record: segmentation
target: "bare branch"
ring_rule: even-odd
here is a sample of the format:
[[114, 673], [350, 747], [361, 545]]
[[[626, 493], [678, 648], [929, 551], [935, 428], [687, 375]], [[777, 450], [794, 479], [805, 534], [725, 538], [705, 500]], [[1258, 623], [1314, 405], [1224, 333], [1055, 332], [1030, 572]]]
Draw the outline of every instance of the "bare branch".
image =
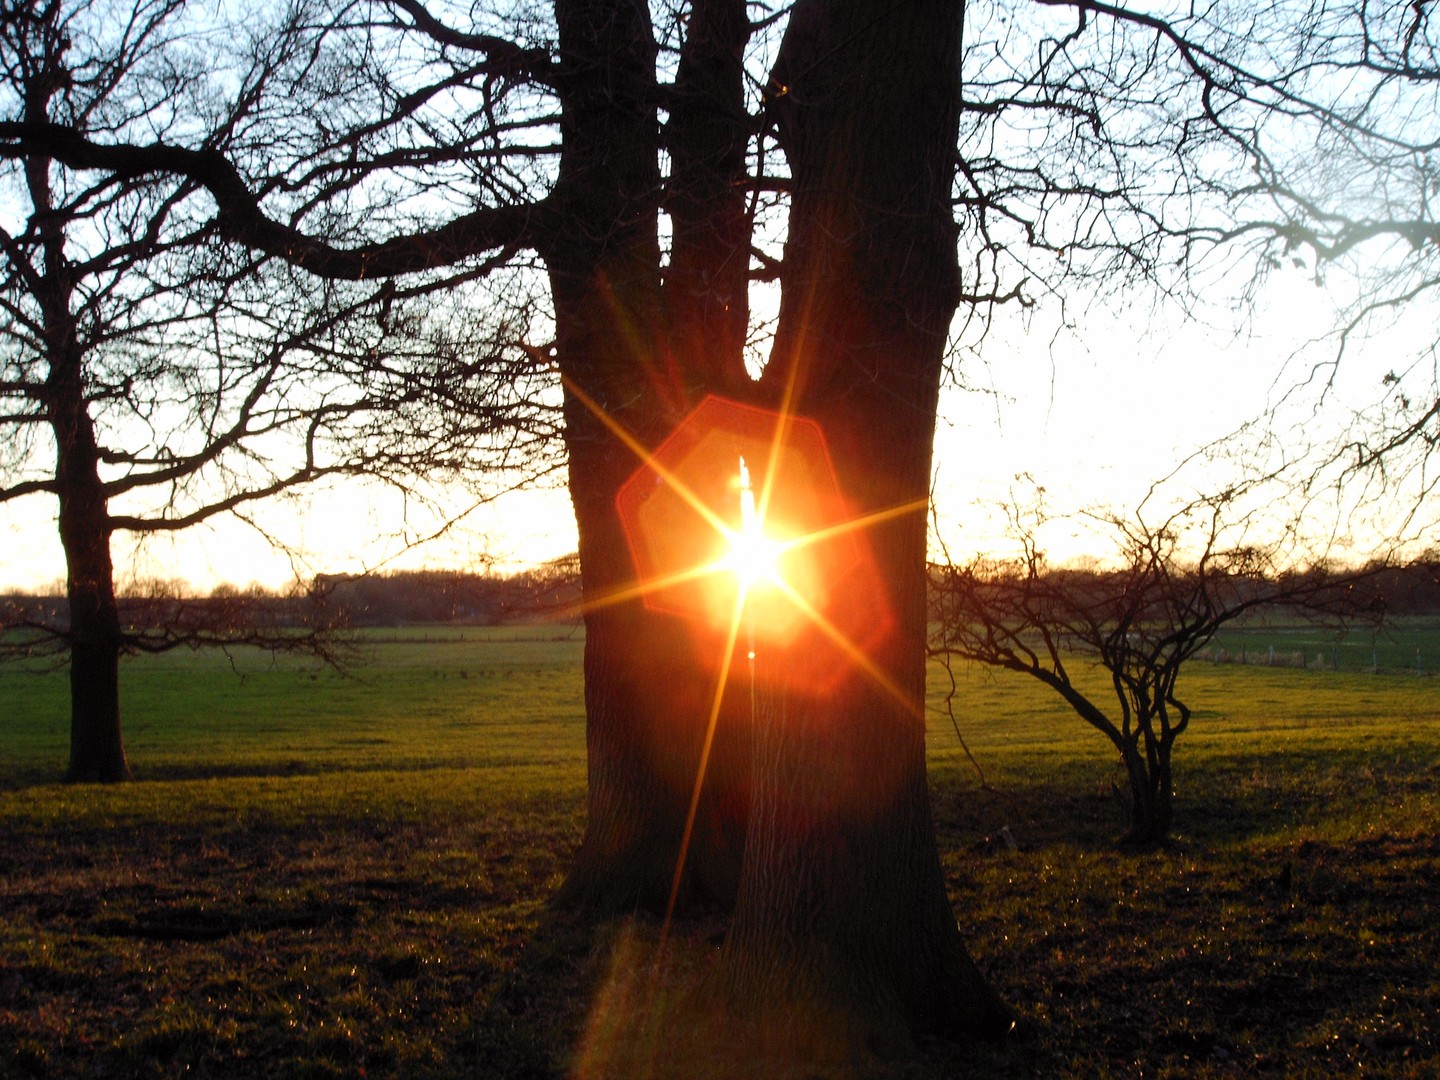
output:
[[45, 156], [78, 170], [101, 170], [123, 177], [182, 176], [205, 188], [217, 203], [216, 229], [228, 239], [282, 259], [321, 277], [349, 280], [364, 280], [422, 272], [457, 263], [476, 255], [543, 246], [554, 233], [553, 212], [544, 202], [478, 209], [431, 229], [351, 248], [338, 248], [267, 216], [235, 167], [218, 151], [160, 144], [98, 143], [60, 124], [0, 122], [0, 157], [21, 158]]

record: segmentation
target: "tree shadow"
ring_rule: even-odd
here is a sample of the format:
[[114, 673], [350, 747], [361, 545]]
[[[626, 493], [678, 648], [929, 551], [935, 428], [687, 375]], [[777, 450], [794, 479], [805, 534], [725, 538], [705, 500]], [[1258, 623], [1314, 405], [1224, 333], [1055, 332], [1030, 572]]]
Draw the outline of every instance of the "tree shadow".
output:
[[594, 1080], [723, 1080], [750, 1076], [778, 1080], [922, 1080], [959, 1075], [1014, 1077], [1040, 1075], [1044, 1049], [1043, 1024], [1028, 1021], [1026, 1036], [1004, 1046], [927, 1038], [881, 1053], [855, 1042], [852, 1018], [794, 1009], [781, 1016], [760, 1014], [725, 995], [716, 973], [727, 920], [717, 916], [691, 918], [664, 928], [658, 920], [639, 914], [597, 924], [574, 912], [549, 910], [520, 959], [491, 990], [458, 1054], [446, 1069], [468, 1076]]
[[[1433, 790], [1432, 759], [1423, 753], [1407, 760], [1392, 749], [1325, 748], [1309, 751], [1284, 751], [1241, 758], [1211, 758], [1191, 764], [1178, 762], [1174, 830], [1162, 848], [1199, 844], [1249, 844], [1342, 812], [1345, 806], [1380, 799], [1389, 800]], [[1104, 770], [1070, 768], [1052, 777], [1027, 776], [983, 786], [954, 773], [932, 778], [932, 802], [941, 852], [991, 852], [1014, 846], [1024, 849], [1061, 846], [1087, 851], [1151, 850], [1157, 845], [1127, 849], [1120, 844], [1128, 824], [1129, 799], [1116, 775]]]

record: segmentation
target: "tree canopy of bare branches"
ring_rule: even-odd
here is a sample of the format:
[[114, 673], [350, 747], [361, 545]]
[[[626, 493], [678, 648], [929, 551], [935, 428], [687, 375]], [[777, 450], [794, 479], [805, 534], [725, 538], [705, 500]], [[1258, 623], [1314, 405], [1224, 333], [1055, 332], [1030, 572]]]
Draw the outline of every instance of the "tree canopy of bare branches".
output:
[[[72, 779], [117, 779], [128, 773], [120, 737], [115, 662], [120, 652], [213, 640], [264, 640], [291, 649], [315, 638], [171, 619], [132, 633], [117, 616], [111, 536], [171, 534], [228, 515], [250, 522], [256, 505], [335, 479], [366, 477], [420, 492], [419, 476], [462, 478], [477, 492], [520, 482], [557, 462], [550, 364], [521, 345], [537, 317], [538, 299], [518, 287], [476, 319], [480, 285], [449, 273], [447, 295], [436, 301], [424, 283], [323, 283], [288, 264], [223, 239], [199, 183], [164, 171], [75, 171], [41, 149], [29, 147], [1, 168], [0, 264], [0, 427], [0, 501], [55, 499], [69, 574], [67, 618], [23, 635], [27, 651], [47, 643], [70, 654], [73, 688]], [[294, 62], [295, 20], [237, 52], [226, 28], [181, 2], [139, 5], [118, 23], [114, 4], [9, 4], [0, 27], [0, 102], [16, 122], [86, 138], [196, 141], [213, 153], [246, 145], [251, 109], [264, 84]]]

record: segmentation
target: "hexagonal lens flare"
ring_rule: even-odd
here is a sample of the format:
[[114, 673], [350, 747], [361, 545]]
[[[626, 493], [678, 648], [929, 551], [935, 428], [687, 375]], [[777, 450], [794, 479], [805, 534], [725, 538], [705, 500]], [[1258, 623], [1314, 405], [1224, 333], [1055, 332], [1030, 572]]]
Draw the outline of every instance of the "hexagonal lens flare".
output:
[[859, 540], [853, 531], [836, 528], [848, 516], [821, 431], [816, 423], [710, 396], [643, 463], [618, 494], [618, 508], [636, 568], [644, 604], [655, 610], [703, 619], [720, 628], [730, 625], [740, 604], [756, 637], [786, 641], [817, 612], [826, 609], [829, 594], [860, 562]]
[[643, 463], [617, 493], [617, 509], [637, 572], [634, 584], [607, 597], [587, 598], [587, 604], [602, 605], [640, 598], [649, 608], [704, 620], [723, 633], [717, 678], [665, 920], [667, 926], [678, 894], [711, 748], [743, 623], [748, 641], [753, 719], [757, 640], [784, 646], [808, 628], [807, 643], [774, 669], [792, 690], [820, 694], [851, 674], [861, 673], [924, 719], [918, 702], [911, 702], [870, 657], [869, 648], [890, 634], [894, 619], [864, 531], [887, 520], [924, 511], [925, 499], [855, 518], [848, 513], [820, 427], [812, 421], [708, 396], [652, 454], [576, 385], [566, 387], [636, 453]]

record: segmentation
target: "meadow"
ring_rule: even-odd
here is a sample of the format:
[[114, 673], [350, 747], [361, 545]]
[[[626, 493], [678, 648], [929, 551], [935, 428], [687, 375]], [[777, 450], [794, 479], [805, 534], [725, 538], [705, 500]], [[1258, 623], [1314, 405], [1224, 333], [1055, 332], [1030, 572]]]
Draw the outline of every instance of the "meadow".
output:
[[[643, 916], [592, 926], [547, 906], [583, 830], [585, 755], [579, 631], [542, 626], [495, 629], [436, 627], [370, 633], [349, 673], [259, 654], [179, 653], [127, 661], [123, 676], [127, 744], [137, 783], [106, 789], [56, 785], [66, 757], [66, 678], [0, 668], [0, 1077], [525, 1077], [737, 1074], [685, 1039], [687, 987], [703, 981], [724, 925], [701, 921], [675, 927], [659, 955], [660, 928]], [[1396, 665], [1381, 672], [1195, 662], [1183, 677], [1197, 716], [1177, 749], [1177, 833], [1167, 848], [1138, 854], [1115, 850], [1124, 822], [1109, 745], [1024, 679], [962, 667], [951, 717], [936, 668], [929, 742], [935, 820], [958, 919], [976, 959], [1025, 1018], [1025, 1037], [1003, 1048], [922, 1042], [917, 1060], [867, 1064], [862, 1075], [1039, 1077], [1440, 1076], [1440, 680]], [[851, 1065], [750, 1062], [745, 1075], [843, 1076]], [[1418, 650], [1440, 642], [1440, 632], [1414, 626]]]

